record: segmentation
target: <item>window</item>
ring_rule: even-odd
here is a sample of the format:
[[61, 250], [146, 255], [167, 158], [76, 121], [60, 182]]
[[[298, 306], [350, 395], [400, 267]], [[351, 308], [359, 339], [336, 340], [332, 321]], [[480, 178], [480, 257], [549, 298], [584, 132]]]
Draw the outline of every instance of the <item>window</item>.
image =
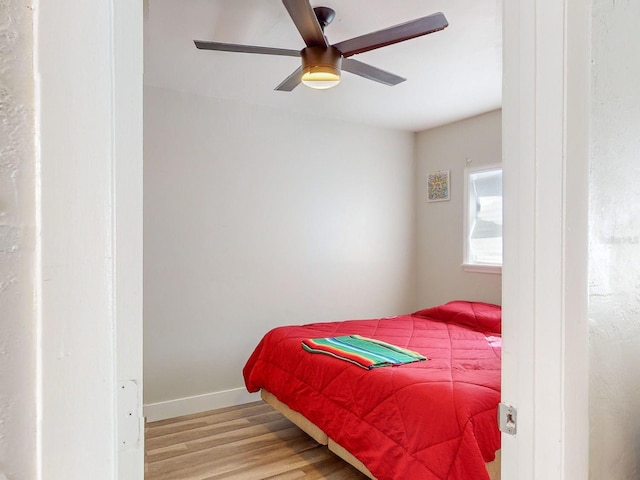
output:
[[464, 270], [471, 271], [493, 273], [501, 273], [502, 255], [502, 168], [498, 166], [465, 169], [465, 202], [466, 207], [465, 222], [465, 235]]

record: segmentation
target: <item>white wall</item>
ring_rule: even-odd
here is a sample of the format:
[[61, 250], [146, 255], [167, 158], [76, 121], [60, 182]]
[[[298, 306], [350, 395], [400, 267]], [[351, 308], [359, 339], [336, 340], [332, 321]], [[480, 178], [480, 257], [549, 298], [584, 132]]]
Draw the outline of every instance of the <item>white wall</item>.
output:
[[24, 2], [15, 0], [0, 3], [0, 472], [12, 479], [36, 479], [36, 402], [35, 398], [36, 324], [33, 300], [34, 293], [35, 231], [35, 180], [33, 128], [34, 120], [32, 11], [24, 7]]
[[[422, 308], [457, 299], [473, 300], [501, 304], [501, 275], [465, 272], [462, 268], [463, 255], [464, 221], [464, 169], [468, 166], [476, 167], [501, 163], [501, 111], [494, 111], [486, 114], [419, 133], [416, 138], [417, 171], [415, 181], [418, 225], [417, 229], [418, 265], [417, 288], [417, 299]], [[426, 179], [429, 172], [450, 170], [450, 201], [428, 203]]]
[[413, 133], [374, 128], [177, 92], [148, 86], [145, 94], [145, 404], [210, 393], [243, 388], [241, 369], [262, 334], [278, 324], [383, 316], [411, 311], [414, 307], [415, 268], [414, 159]]
[[594, 0], [592, 6], [592, 123], [590, 197], [590, 316], [591, 323], [590, 400], [591, 431], [590, 440], [590, 475], [591, 479], [637, 480], [640, 470], [640, 299], [640, 118], [640, 95], [638, 89], [640, 74], [640, 3], [632, 1], [613, 2], [602, 0]]

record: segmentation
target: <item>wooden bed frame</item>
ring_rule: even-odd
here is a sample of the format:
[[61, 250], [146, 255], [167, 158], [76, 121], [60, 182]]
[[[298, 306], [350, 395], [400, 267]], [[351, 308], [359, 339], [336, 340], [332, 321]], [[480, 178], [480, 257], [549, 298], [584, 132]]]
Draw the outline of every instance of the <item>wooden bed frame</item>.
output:
[[[326, 445], [328, 449], [348, 463], [373, 480], [377, 480], [364, 464], [351, 454], [342, 446], [327, 436], [327, 434], [301, 414], [292, 410], [285, 404], [281, 402], [271, 393], [262, 388], [261, 393], [261, 397], [264, 401], [282, 414], [321, 445]], [[491, 480], [500, 480], [501, 476], [500, 463], [500, 450], [498, 450], [494, 461], [486, 464]]]

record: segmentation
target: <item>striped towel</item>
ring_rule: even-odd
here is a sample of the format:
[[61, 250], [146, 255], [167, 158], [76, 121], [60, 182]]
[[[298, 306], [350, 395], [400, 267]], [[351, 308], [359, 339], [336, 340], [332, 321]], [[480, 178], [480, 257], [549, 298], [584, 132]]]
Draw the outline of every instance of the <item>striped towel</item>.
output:
[[367, 338], [357, 335], [344, 336], [302, 340], [302, 346], [307, 352], [324, 354], [353, 363], [368, 370], [375, 368], [387, 366], [395, 366], [414, 362], [428, 360], [424, 355], [378, 340]]

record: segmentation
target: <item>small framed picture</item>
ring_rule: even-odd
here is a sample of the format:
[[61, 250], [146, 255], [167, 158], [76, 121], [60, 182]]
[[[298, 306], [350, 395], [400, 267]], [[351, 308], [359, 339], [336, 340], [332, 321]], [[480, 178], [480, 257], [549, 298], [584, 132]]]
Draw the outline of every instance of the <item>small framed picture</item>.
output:
[[428, 174], [427, 182], [428, 184], [428, 196], [427, 201], [430, 202], [446, 201], [450, 200], [450, 171], [440, 171]]

